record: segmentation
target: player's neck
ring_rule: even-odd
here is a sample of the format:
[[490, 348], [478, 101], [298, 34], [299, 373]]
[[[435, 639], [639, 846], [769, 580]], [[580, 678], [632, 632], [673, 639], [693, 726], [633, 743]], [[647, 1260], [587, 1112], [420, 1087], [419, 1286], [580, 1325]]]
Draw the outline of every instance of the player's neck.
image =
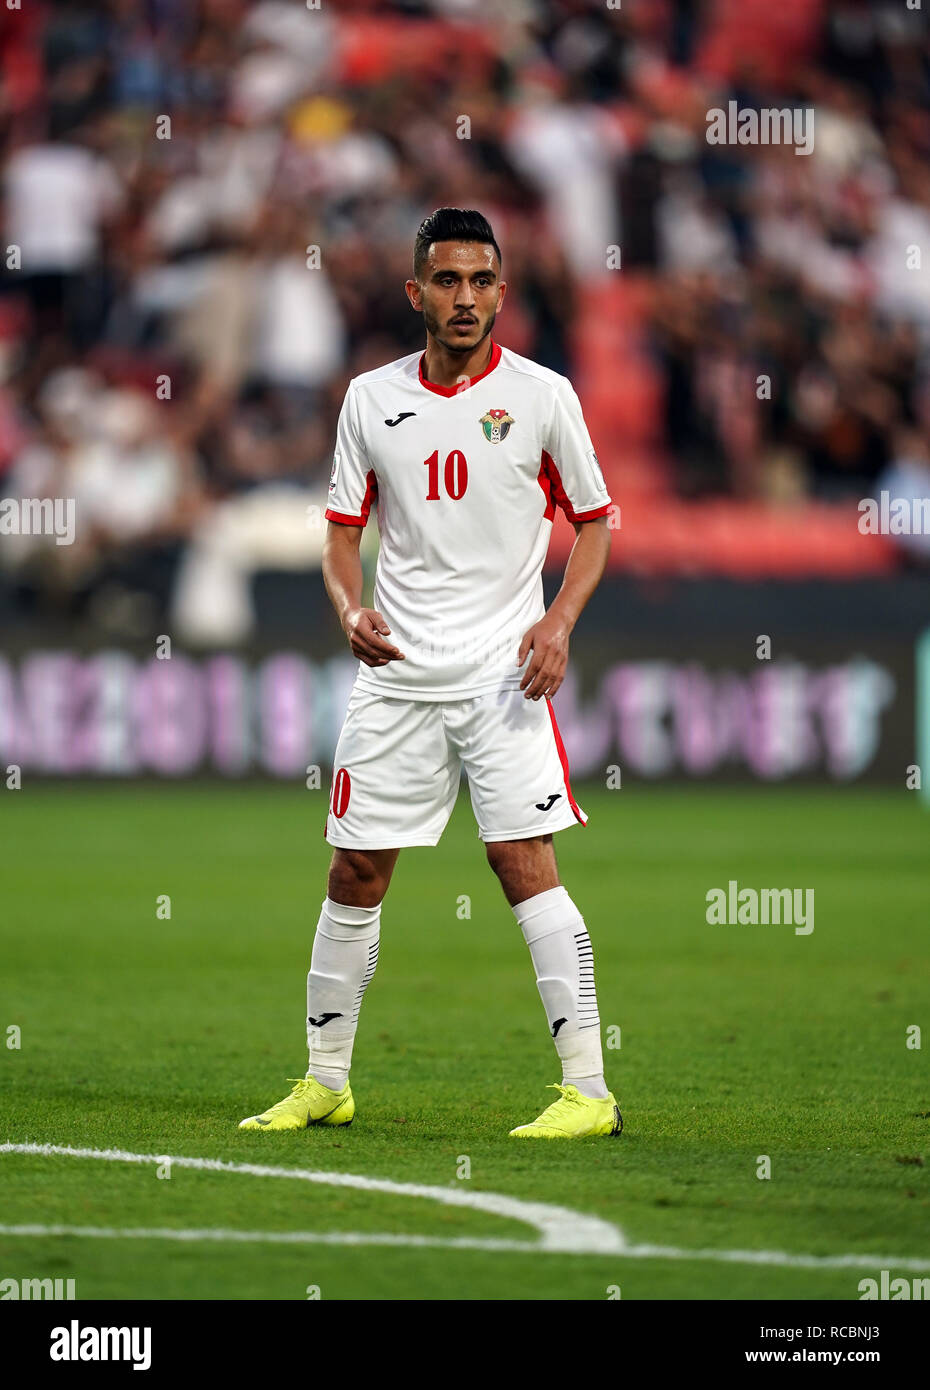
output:
[[423, 365], [423, 376], [433, 385], [448, 388], [457, 386], [463, 378], [471, 379], [480, 375], [490, 364], [493, 348], [490, 332], [469, 354], [451, 352], [429, 334]]

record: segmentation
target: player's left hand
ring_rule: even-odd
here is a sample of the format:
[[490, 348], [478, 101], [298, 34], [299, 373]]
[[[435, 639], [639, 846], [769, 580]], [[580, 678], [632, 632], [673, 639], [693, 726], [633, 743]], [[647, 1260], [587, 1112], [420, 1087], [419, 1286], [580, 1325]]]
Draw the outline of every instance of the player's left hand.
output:
[[520, 688], [528, 699], [552, 698], [563, 681], [567, 664], [569, 644], [569, 630], [565, 623], [550, 611], [524, 634], [517, 657], [517, 666], [521, 666], [532, 649], [533, 655], [520, 683]]

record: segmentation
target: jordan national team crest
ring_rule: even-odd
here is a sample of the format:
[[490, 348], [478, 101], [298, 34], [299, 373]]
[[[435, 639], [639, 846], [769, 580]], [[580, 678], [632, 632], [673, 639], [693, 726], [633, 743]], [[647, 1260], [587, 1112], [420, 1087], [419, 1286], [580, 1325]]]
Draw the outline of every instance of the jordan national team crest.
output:
[[489, 442], [500, 442], [505, 439], [514, 420], [506, 409], [493, 409], [486, 412], [480, 421], [486, 437]]

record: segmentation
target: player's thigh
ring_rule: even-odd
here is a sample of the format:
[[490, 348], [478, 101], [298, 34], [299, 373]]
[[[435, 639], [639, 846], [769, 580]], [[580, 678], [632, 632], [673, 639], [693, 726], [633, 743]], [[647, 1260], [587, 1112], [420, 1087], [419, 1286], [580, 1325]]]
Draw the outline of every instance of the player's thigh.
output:
[[357, 688], [352, 693], [336, 749], [326, 836], [333, 848], [381, 850], [437, 843], [454, 806], [459, 782], [458, 760], [447, 742], [439, 703], [388, 699]]
[[456, 706], [455, 739], [467, 773], [472, 805], [481, 838], [487, 842], [531, 839], [587, 820], [571, 791], [567, 758], [549, 700], [530, 701], [517, 689], [505, 689]]

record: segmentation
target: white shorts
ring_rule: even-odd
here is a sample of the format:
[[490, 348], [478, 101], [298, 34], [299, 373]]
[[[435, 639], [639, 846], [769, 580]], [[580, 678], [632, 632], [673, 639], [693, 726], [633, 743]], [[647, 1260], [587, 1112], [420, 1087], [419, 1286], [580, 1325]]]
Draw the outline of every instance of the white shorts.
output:
[[380, 849], [437, 844], [454, 808], [464, 766], [480, 838], [485, 841], [506, 841], [540, 836], [588, 820], [571, 793], [567, 760], [550, 700], [528, 700], [518, 688], [504, 688], [459, 701], [416, 701], [388, 698], [354, 687], [336, 750], [329, 810], [324, 834], [334, 848]]

